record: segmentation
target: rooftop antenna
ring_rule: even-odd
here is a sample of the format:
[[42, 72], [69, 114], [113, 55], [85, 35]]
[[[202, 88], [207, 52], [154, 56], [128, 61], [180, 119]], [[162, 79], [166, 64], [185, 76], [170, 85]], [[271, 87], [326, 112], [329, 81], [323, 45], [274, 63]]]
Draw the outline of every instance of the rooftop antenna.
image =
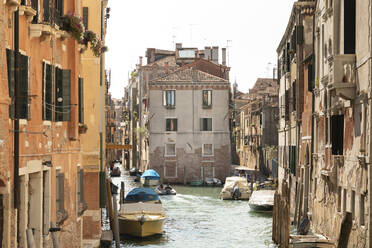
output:
[[232, 46], [229, 46], [229, 43], [233, 41], [231, 40], [227, 40], [226, 51], [227, 49], [227, 66], [231, 65], [229, 63], [229, 48]]

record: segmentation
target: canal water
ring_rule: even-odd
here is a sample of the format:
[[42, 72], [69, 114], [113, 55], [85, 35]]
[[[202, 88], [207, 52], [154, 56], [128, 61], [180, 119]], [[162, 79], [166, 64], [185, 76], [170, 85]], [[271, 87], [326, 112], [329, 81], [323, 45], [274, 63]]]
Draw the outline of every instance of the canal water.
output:
[[[121, 236], [121, 247], [169, 247], [173, 248], [184, 247], [202, 248], [207, 247], [219, 248], [234, 247], [252, 247], [257, 248], [276, 247], [271, 240], [272, 214], [251, 212], [248, 205], [247, 201], [224, 201], [219, 199], [220, 187], [202, 187], [174, 186], [178, 195], [170, 196], [161, 196], [162, 205], [168, 217], [164, 224], [164, 235], [142, 239], [131, 238], [126, 236]], [[124, 172], [121, 177], [113, 178], [113, 183], [120, 187], [120, 181], [125, 181], [125, 194], [135, 187], [139, 187], [138, 183], [134, 182], [134, 177], [129, 176], [128, 172]]]

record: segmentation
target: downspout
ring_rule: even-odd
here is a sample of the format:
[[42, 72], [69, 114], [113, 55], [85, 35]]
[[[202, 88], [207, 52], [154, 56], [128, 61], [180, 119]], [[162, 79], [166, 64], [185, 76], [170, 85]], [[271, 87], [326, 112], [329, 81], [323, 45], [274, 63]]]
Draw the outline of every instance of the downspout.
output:
[[[102, 67], [103, 65], [103, 52], [100, 56], [100, 93], [99, 91], [100, 97], [99, 95], [100, 101], [100, 111], [99, 130], [99, 134], [100, 146], [99, 148], [100, 160], [100, 208], [101, 208], [105, 207], [106, 193], [105, 194], [106, 186], [106, 178], [105, 171], [103, 165], [103, 110], [104, 112], [103, 103], [103, 81], [102, 83], [103, 71]], [[100, 28], [101, 39], [103, 40], [103, 0], [101, 0], [101, 6], [100, 13], [101, 17]]]
[[[368, 158], [369, 156], [368, 167], [368, 203], [369, 207], [368, 220], [368, 231], [367, 238], [368, 242], [367, 247], [371, 248], [372, 246], [372, 213], [371, 215], [372, 199], [371, 195], [372, 191], [372, 170], [371, 166], [372, 162], [372, 144], [371, 146], [372, 138], [372, 129], [370, 125], [369, 126], [369, 132], [370, 130], [369, 139], [369, 151]], [[372, 22], [370, 14], [369, 17], [369, 36], [370, 42], [369, 46], [370, 52], [370, 56], [372, 56], [372, 33], [371, 28]], [[372, 103], [370, 90], [367, 92], [369, 93], [367, 102], [369, 103], [369, 108], [370, 122], [368, 123], [372, 123]], [[369, 67], [370, 81], [370, 88], [371, 86], [372, 80], [372, 76], [371, 67]], [[369, 0], [370, 8], [370, 13], [372, 13], [372, 5], [370, 1]]]
[[19, 117], [18, 109], [19, 87], [18, 88], [19, 80], [19, 74], [18, 76], [19, 70], [19, 10], [14, 12], [14, 51], [15, 49], [14, 56], [14, 116], [14, 159], [14, 208], [18, 210], [17, 217], [17, 243], [19, 243], [20, 235], [19, 227], [20, 217], [19, 211], [20, 197], [20, 191], [19, 182], [20, 184], [19, 175], [19, 142], [20, 144], [19, 135], [19, 121], [18, 117]]

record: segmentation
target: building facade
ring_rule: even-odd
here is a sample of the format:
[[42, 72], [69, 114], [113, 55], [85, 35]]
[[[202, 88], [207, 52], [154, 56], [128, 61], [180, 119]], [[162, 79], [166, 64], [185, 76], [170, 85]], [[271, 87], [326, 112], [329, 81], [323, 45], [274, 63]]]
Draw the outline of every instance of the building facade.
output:
[[149, 152], [150, 168], [157, 170], [164, 182], [181, 183], [188, 183], [193, 180], [203, 180], [214, 177], [224, 180], [230, 173], [231, 156], [230, 151], [229, 108], [229, 96], [230, 86], [227, 80], [193, 68], [183, 67], [176, 71], [149, 82], [149, 97], [151, 101], [149, 105], [149, 113], [152, 117], [149, 121]]
[[[254, 86], [249, 90], [248, 97], [248, 103], [240, 108], [240, 125], [241, 129], [240, 142], [240, 165], [245, 166], [252, 170], [259, 172], [263, 176], [268, 176], [272, 175], [272, 165], [274, 159], [274, 167], [276, 166], [278, 139], [277, 135], [278, 113], [278, 85], [276, 79], [268, 78], [258, 78]], [[275, 175], [277, 174], [275, 169]]]

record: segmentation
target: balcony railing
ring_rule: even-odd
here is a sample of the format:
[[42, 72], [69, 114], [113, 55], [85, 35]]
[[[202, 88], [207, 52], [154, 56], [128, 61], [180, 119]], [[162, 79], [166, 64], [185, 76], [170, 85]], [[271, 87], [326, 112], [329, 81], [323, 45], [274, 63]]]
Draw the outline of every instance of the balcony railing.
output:
[[335, 55], [330, 61], [330, 65], [329, 82], [328, 87], [335, 95], [340, 97], [346, 100], [353, 100], [356, 95], [356, 91], [355, 68], [355, 54], [345, 54], [341, 55]]

